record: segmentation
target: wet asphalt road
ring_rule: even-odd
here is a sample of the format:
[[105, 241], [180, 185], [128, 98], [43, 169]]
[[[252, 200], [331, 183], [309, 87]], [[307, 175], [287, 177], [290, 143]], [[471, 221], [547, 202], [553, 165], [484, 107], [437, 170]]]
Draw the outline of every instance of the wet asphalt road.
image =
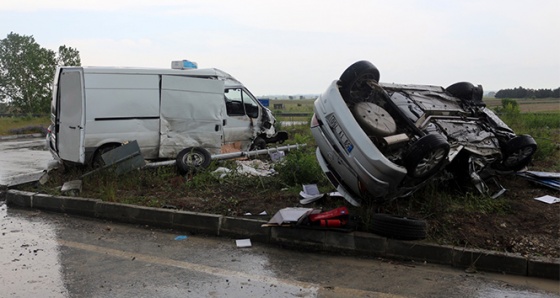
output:
[[[237, 248], [234, 239], [201, 236], [170, 230], [163, 230], [32, 210], [12, 209], [3, 205], [0, 209], [0, 289], [3, 297], [560, 297], [558, 281], [482, 273], [471, 274], [450, 268], [431, 265], [352, 257], [292, 250], [255, 243], [250, 248]], [[188, 236], [183, 240], [174, 240], [181, 235]]]
[[0, 186], [8, 186], [23, 183], [37, 179], [47, 167], [49, 162], [53, 161], [53, 158], [49, 151], [46, 150], [45, 138], [30, 138], [28, 139], [0, 140]]

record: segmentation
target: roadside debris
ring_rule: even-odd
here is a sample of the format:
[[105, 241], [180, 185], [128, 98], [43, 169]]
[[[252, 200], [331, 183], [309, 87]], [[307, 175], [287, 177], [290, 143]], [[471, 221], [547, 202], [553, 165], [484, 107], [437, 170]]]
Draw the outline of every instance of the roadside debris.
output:
[[314, 202], [318, 200], [326, 197], [327, 195], [331, 197], [336, 196], [342, 196], [340, 193], [336, 192], [331, 192], [327, 194], [324, 194], [320, 193], [316, 184], [306, 184], [308, 185], [303, 185], [303, 191], [300, 191], [299, 196], [300, 194], [301, 200], [300, 198], [300, 203], [304, 205], [307, 204]]
[[560, 198], [548, 195], [544, 195], [546, 196], [542, 196], [534, 199], [545, 203], [552, 204], [560, 202]]
[[179, 235], [178, 237], [177, 235], [174, 239], [174, 240], [179, 241], [180, 241], [184, 240], [188, 238], [188, 236], [184, 235]]
[[269, 220], [268, 224], [263, 225], [266, 226], [277, 226], [297, 224], [301, 223], [306, 217], [314, 211], [314, 208], [288, 207], [280, 210]]
[[517, 173], [517, 175], [535, 183], [551, 188], [555, 190], [560, 191], [560, 173], [548, 172], [530, 171], [521, 172]]
[[322, 227], [340, 227], [344, 226], [348, 223], [349, 219], [349, 213], [348, 208], [344, 206], [332, 210], [316, 214], [310, 214], [309, 217], [311, 224], [318, 224]]
[[239, 239], [235, 241], [238, 248], [242, 248], [251, 247], [252, 245], [251, 240], [249, 239]]
[[65, 194], [72, 196], [76, 196], [80, 194], [82, 190], [82, 180], [73, 180], [71, 181], [65, 182], [62, 187], [61, 190], [62, 193]]
[[279, 210], [269, 221], [267, 224], [263, 224], [262, 227], [270, 227], [281, 226], [288, 227], [297, 226], [311, 228], [315, 227], [328, 228], [340, 228], [346, 226], [349, 221], [349, 212], [347, 207], [343, 206], [327, 211], [321, 213], [321, 209], [294, 207], [290, 207]]

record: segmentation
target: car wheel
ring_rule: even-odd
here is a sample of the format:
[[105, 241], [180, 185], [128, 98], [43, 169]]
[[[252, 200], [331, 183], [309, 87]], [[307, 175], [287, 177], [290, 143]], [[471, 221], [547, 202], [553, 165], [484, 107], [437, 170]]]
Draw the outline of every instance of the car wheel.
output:
[[521, 135], [516, 137], [515, 137], [507, 142], [503, 149], [504, 155], [502, 161], [502, 165], [506, 170], [510, 170], [517, 171], [523, 168], [528, 165], [531, 160], [532, 156], [535, 152], [537, 148], [536, 142], [531, 136], [527, 135]]
[[378, 70], [371, 62], [362, 60], [355, 63], [348, 67], [343, 73], [340, 78], [340, 92], [344, 100], [348, 103], [353, 103], [362, 102], [370, 96], [374, 90], [372, 88], [368, 83], [368, 81], [374, 81], [375, 83], [379, 82], [380, 74]]
[[177, 156], [176, 161], [176, 165], [180, 173], [184, 175], [191, 172], [195, 172], [201, 169], [207, 168], [211, 162], [211, 157], [210, 153], [206, 150], [202, 148], [198, 147], [191, 147], [182, 150]]
[[266, 149], [267, 144], [265, 140], [263, 138], [259, 137], [257, 137], [253, 142], [250, 147], [250, 149], [251, 151], [256, 150]]
[[424, 220], [390, 215], [381, 213], [377, 213], [372, 216], [372, 232], [379, 235], [391, 238], [406, 240], [418, 240], [426, 238], [427, 223]]
[[99, 168], [105, 166], [105, 162], [103, 160], [102, 155], [120, 146], [120, 144], [106, 144], [97, 149], [97, 150], [94, 155], [94, 157], [92, 161], [92, 167], [95, 168]]
[[482, 102], [483, 92], [482, 86], [475, 86], [469, 82], [460, 82], [451, 85], [446, 88], [446, 91], [452, 95], [466, 102]]
[[449, 143], [439, 134], [428, 134], [420, 139], [412, 145], [404, 159], [404, 164], [410, 176], [417, 178], [425, 178], [430, 176], [437, 172], [444, 164], [450, 149]]

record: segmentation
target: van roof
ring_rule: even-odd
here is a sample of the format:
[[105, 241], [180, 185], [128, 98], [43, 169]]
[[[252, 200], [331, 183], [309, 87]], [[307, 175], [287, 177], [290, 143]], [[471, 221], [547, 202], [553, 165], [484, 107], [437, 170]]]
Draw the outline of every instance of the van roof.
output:
[[84, 73], [109, 74], [153, 74], [176, 75], [185, 75], [194, 77], [209, 78], [214, 78], [225, 81], [225, 85], [228, 87], [241, 87], [244, 85], [228, 73], [216, 68], [194, 69], [184, 69], [186, 70], [176, 69], [150, 68], [130, 67], [109, 67], [87, 66], [82, 67], [72, 66], [63, 66], [59, 68], [78, 68], [83, 69]]

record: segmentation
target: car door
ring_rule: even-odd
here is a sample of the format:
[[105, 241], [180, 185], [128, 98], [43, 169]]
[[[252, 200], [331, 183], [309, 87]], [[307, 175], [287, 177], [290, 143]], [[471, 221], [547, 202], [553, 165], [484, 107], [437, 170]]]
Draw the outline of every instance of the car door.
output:
[[224, 91], [224, 99], [226, 103], [226, 116], [224, 120], [224, 140], [225, 144], [240, 144], [242, 150], [246, 150], [254, 137], [254, 128], [257, 124], [257, 120], [259, 116], [259, 107], [257, 102], [247, 91], [242, 88], [229, 88]]

